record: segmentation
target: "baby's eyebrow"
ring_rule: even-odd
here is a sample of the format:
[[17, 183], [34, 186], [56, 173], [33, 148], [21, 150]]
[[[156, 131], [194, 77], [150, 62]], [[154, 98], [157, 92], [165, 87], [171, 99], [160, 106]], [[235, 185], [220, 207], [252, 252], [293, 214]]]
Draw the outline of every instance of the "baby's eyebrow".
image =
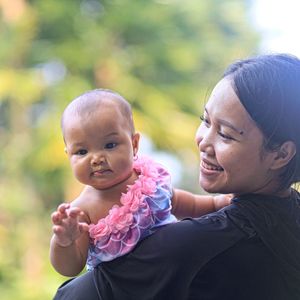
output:
[[84, 147], [85, 146], [84, 143], [80, 142], [76, 142], [69, 145], [72, 147]]
[[116, 136], [120, 134], [117, 132], [112, 132], [107, 134], [106, 133], [105, 137]]

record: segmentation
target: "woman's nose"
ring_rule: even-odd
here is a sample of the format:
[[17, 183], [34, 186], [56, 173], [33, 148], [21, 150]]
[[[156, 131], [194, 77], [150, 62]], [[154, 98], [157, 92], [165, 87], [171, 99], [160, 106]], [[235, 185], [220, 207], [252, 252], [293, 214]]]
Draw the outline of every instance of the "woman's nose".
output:
[[211, 128], [206, 128], [204, 124], [200, 125], [196, 133], [195, 139], [199, 150], [201, 152], [205, 152], [210, 155], [213, 155], [214, 153], [213, 137], [212, 136]]
[[203, 131], [201, 127], [201, 125], [200, 125], [197, 130], [196, 133], [195, 137], [195, 141], [199, 149], [199, 146], [203, 138]]

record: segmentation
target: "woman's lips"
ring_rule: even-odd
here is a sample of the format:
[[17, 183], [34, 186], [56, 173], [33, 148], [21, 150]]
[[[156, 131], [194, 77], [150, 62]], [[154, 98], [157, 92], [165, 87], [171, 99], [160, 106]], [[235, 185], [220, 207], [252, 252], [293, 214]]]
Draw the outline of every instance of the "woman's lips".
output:
[[201, 165], [201, 170], [204, 171], [204, 172], [209, 174], [217, 172], [222, 172], [224, 169], [220, 167], [203, 160], [201, 160], [200, 167]]

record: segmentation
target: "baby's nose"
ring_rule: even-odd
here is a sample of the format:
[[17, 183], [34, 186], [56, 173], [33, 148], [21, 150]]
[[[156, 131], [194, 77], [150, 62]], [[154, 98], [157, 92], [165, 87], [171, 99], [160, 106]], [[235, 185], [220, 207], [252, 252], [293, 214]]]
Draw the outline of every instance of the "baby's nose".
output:
[[91, 162], [92, 165], [96, 165], [103, 164], [105, 161], [105, 157], [103, 155], [99, 154], [94, 154], [96, 155], [93, 155]]

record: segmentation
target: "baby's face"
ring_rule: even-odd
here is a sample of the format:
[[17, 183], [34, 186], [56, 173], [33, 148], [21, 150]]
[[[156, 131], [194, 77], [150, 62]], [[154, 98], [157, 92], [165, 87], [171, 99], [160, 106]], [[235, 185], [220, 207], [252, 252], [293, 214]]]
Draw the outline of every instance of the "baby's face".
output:
[[81, 183], [95, 187], [97, 189], [107, 189], [127, 180], [132, 174], [133, 157], [138, 148], [139, 134], [133, 135], [120, 111], [114, 107], [109, 105], [88, 114], [82, 116], [78, 115], [67, 116], [64, 123], [64, 136], [67, 152], [74, 175]]

